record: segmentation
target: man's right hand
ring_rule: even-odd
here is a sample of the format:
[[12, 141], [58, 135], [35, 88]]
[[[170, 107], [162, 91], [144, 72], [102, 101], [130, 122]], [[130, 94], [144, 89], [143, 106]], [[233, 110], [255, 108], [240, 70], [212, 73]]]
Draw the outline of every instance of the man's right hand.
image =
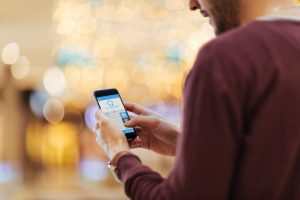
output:
[[125, 126], [131, 127], [135, 128], [139, 137], [134, 140], [129, 142], [130, 147], [133, 148], [140, 147], [152, 150], [158, 153], [171, 156], [175, 155], [176, 149], [177, 140], [179, 135], [179, 129], [173, 124], [165, 120], [163, 117], [156, 113], [135, 103], [125, 103], [126, 110], [130, 111], [136, 114], [135, 116], [131, 116], [131, 120], [125, 123]]

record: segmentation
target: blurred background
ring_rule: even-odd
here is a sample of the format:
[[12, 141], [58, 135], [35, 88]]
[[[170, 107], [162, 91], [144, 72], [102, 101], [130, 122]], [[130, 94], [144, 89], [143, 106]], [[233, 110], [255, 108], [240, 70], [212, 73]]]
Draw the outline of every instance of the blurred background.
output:
[[[199, 48], [213, 37], [213, 32], [206, 19], [202, 18], [199, 12], [189, 12], [188, 7], [188, 0], [29, 0], [0, 0], [0, 49], [1, 53], [0, 66], [0, 199], [25, 200], [30, 199], [126, 199], [122, 186], [115, 182], [106, 165], [107, 158], [97, 145], [91, 131], [95, 123], [94, 114], [97, 108], [92, 93], [95, 89], [117, 88], [125, 101], [136, 102], [154, 110], [179, 126], [181, 118], [182, 89], [185, 77], [192, 65]], [[141, 158], [144, 163], [166, 176], [172, 165], [172, 158], [161, 156], [145, 150], [134, 150]]]

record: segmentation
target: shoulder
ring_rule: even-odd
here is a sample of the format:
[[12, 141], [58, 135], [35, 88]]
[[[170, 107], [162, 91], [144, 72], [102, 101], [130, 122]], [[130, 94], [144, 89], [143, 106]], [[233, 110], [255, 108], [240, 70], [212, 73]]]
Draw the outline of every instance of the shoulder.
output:
[[267, 22], [255, 21], [248, 24], [235, 29], [229, 31], [219, 36], [205, 45], [200, 52], [200, 54], [205, 54], [205, 55], [209, 54], [215, 56], [224, 55], [228, 56], [232, 56], [236, 54], [242, 55], [250, 49], [255, 47], [256, 45], [261, 44], [261, 39], [264, 38], [269, 29], [267, 25], [269, 23]]
[[228, 50], [232, 50], [232, 48], [241, 47], [246, 47], [249, 45], [253, 44], [254, 41], [261, 41], [262, 38], [265, 38], [266, 35], [270, 34], [272, 30], [273, 22], [263, 21], [254, 21], [247, 24], [237, 28], [229, 31], [221, 35], [214, 40], [207, 44], [207, 46], [214, 46], [215, 48], [226, 47], [230, 49]]
[[260, 22], [253, 22], [247, 25], [227, 32], [219, 36], [202, 47], [198, 54], [193, 67], [188, 77], [189, 79], [196, 80], [204, 78], [206, 79], [210, 78], [216, 81], [221, 82], [238, 90], [243, 89], [242, 85], [249, 83], [254, 72], [254, 63], [261, 62], [256, 59], [258, 54], [264, 55], [264, 48], [261, 48], [261, 37], [259, 32], [263, 29], [264, 25]]
[[194, 65], [195, 70], [200, 67], [202, 71], [208, 68], [207, 70], [217, 70], [213, 68], [217, 68], [221, 67], [223, 70], [227, 68], [234, 69], [240, 72], [246, 70], [248, 65], [249, 68], [255, 61], [257, 64], [258, 60], [257, 59], [258, 55], [265, 55], [266, 49], [264, 46], [264, 41], [267, 36], [268, 32], [270, 32], [268, 22], [255, 21], [244, 26], [234, 29], [223, 34], [219, 36], [202, 47], [197, 56], [196, 61]]

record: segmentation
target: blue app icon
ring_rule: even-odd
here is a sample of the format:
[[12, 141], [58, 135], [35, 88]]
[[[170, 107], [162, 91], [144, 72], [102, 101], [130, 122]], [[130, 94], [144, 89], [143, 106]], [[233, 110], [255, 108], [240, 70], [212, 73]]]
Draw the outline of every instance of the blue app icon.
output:
[[128, 116], [126, 112], [121, 112], [120, 114], [121, 118], [128, 118]]
[[109, 106], [107, 107], [113, 107], [114, 106], [114, 102], [111, 100], [109, 100], [105, 103]]

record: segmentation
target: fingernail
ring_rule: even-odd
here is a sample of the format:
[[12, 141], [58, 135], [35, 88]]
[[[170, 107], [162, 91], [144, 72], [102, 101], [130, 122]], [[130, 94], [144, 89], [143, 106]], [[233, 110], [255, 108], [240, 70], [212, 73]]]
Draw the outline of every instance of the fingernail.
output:
[[142, 140], [141, 139], [137, 139], [136, 142], [136, 144], [141, 145], [142, 144]]
[[125, 126], [129, 126], [130, 125], [130, 121], [126, 121], [124, 124]]
[[99, 111], [96, 111], [95, 113], [95, 117], [98, 121], [99, 119], [99, 113], [98, 115]]

